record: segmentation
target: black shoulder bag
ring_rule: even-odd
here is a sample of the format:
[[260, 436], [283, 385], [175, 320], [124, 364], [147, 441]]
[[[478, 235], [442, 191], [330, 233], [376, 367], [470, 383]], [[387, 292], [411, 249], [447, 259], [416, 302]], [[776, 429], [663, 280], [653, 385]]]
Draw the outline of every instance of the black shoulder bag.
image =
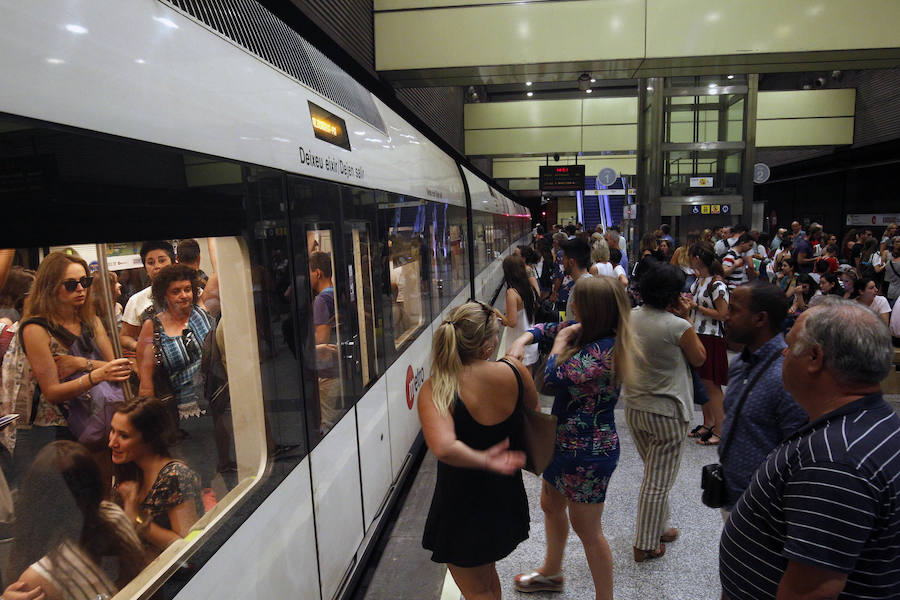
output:
[[174, 403], [174, 393], [169, 374], [164, 361], [161, 344], [161, 335], [162, 325], [157, 315], [151, 316], [154, 327], [153, 343], [154, 353], [154, 368], [152, 378], [155, 397], [165, 404]]
[[[721, 463], [712, 463], [702, 467], [701, 479], [702, 501], [706, 506], [713, 508], [721, 508], [727, 503], [728, 493], [724, 478], [724, 471]], [[777, 358], [780, 353], [776, 351], [762, 366], [744, 390], [738, 402], [734, 416], [731, 434], [723, 445], [720, 459], [724, 459], [734, 437], [734, 432], [741, 409], [751, 390], [761, 376]]]

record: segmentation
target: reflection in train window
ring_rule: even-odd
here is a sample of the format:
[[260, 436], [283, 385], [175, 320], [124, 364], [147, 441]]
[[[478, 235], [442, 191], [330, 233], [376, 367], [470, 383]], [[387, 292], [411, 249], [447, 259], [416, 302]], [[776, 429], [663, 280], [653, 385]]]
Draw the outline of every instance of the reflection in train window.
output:
[[355, 303], [358, 335], [352, 346], [358, 347], [358, 356], [352, 355], [350, 360], [354, 360], [361, 377], [360, 385], [364, 388], [375, 379], [380, 371], [376, 349], [376, 327], [371, 237], [367, 223], [348, 223], [352, 255], [351, 305]]
[[393, 335], [395, 348], [399, 348], [415, 334], [417, 330], [425, 324], [427, 305], [423, 301], [427, 291], [427, 284], [428, 254], [424, 236], [426, 221], [426, 202], [421, 200], [404, 201], [402, 196], [391, 197], [399, 201], [390, 203], [381, 211], [389, 228], [388, 238], [389, 252], [388, 266], [391, 295]]
[[345, 406], [344, 379], [341, 372], [340, 350], [342, 342], [340, 335], [342, 329], [341, 317], [337, 309], [337, 296], [335, 281], [334, 241], [331, 230], [316, 226], [306, 231], [309, 271], [309, 282], [311, 294], [315, 360], [320, 426], [320, 434], [324, 435], [334, 427], [349, 407]]
[[466, 255], [468, 248], [466, 237], [466, 211], [464, 207], [445, 204], [429, 203], [429, 208], [433, 210], [434, 217], [430, 228], [432, 232], [433, 264], [433, 287], [440, 298], [440, 309], [445, 308], [468, 283], [468, 261]]
[[[75, 520], [84, 518], [78, 493], [108, 494], [100, 510], [100, 518], [139, 523], [128, 543], [136, 546], [127, 571], [106, 574], [109, 593], [157, 576], [151, 568], [139, 574], [149, 559], [164, 554], [163, 560], [171, 560], [220, 515], [252, 485], [263, 459], [260, 453], [261, 414], [259, 381], [239, 365], [255, 356], [253, 320], [245, 318], [253, 309], [247, 248], [240, 237], [199, 238], [17, 249], [11, 281], [25, 283], [16, 291], [17, 299], [0, 329], [21, 330], [28, 339], [38, 327], [42, 343], [23, 346], [13, 337], [5, 361], [0, 417], [13, 413], [28, 415], [7, 425], [0, 436], [3, 476], [15, 494], [46, 511], [67, 504], [62, 513]], [[5, 574], [14, 582], [30, 564], [55, 552], [52, 529], [40, 527], [39, 512], [22, 510], [12, 543], [14, 559]], [[125, 358], [119, 337], [123, 307], [126, 315], [138, 314], [137, 353]], [[75, 543], [64, 550], [100, 574], [108, 565], [97, 564]], [[66, 488], [46, 484], [59, 464], [79, 465], [63, 472]], [[151, 265], [149, 247], [161, 248], [167, 259], [162, 269]], [[118, 274], [132, 281], [148, 280], [149, 287], [125, 290]], [[149, 455], [165, 466], [158, 474], [143, 472]], [[22, 395], [17, 391], [37, 380], [43, 393]], [[140, 311], [132, 306], [147, 296], [150, 308]], [[42, 283], [56, 279], [66, 284], [64, 294], [60, 286]], [[60, 310], [75, 317], [57, 323]], [[68, 381], [82, 381], [73, 396]], [[149, 399], [137, 395], [144, 388], [156, 398]], [[73, 494], [77, 502], [66, 504], [66, 492]], [[52, 459], [58, 454], [73, 458], [69, 462]], [[248, 399], [232, 407], [231, 397]], [[69, 410], [55, 410], [61, 400]], [[98, 401], [108, 408], [94, 411]], [[239, 356], [232, 367], [227, 357]], [[179, 489], [177, 497], [165, 490]]]

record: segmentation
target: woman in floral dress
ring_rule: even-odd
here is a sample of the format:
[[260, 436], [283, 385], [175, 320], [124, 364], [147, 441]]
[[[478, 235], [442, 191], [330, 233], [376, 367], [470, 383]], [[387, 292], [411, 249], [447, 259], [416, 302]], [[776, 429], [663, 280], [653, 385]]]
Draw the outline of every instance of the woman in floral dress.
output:
[[612, 555], [602, 529], [601, 519], [609, 479], [618, 464], [619, 444], [614, 419], [619, 383], [630, 378], [636, 349], [629, 328], [630, 304], [624, 289], [614, 278], [580, 278], [573, 289], [574, 322], [538, 325], [513, 342], [509, 354], [519, 358], [527, 345], [536, 342], [543, 346], [552, 345], [546, 366], [545, 381], [557, 390], [552, 411], [559, 419], [553, 460], [543, 474], [541, 505], [545, 514], [547, 546], [544, 564], [534, 571], [516, 576], [515, 587], [519, 592], [559, 591], [563, 588], [562, 559], [570, 522], [583, 544], [598, 600], [613, 598]]

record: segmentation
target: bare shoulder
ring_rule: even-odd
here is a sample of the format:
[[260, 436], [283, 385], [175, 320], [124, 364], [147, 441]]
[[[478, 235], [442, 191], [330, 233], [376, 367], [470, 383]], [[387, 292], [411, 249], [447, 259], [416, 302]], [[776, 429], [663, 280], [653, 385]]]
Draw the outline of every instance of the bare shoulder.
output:
[[[498, 363], [506, 362], [513, 366], [520, 375], [521, 376], [530, 375], [530, 374], [526, 366], [519, 360], [513, 357], [509, 356], [505, 356], [502, 361], [498, 361]], [[514, 374], [510, 371], [508, 366], [504, 366], [504, 368], [514, 379]]]

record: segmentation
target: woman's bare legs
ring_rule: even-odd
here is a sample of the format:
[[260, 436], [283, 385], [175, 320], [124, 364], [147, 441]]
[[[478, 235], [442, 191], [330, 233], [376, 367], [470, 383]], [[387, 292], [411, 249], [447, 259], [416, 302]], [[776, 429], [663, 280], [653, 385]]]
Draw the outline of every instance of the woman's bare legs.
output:
[[553, 576], [561, 573], [563, 556], [569, 529], [569, 521], [566, 514], [567, 502], [566, 497], [546, 481], [542, 479], [541, 507], [545, 516], [546, 552], [544, 564], [538, 570], [542, 575]]
[[704, 417], [704, 425], [716, 431], [716, 435], [721, 434], [721, 430], [724, 420], [724, 395], [721, 386], [710, 380], [703, 379], [702, 382], [710, 399], [702, 408]]
[[501, 590], [499, 578], [494, 563], [473, 567], [464, 567], [448, 564], [448, 568], [457, 586], [466, 600], [501, 600]]
[[601, 519], [604, 507], [603, 503], [593, 504], [568, 501], [569, 516], [573, 529], [582, 541], [594, 584], [596, 600], [613, 600], [613, 559], [609, 545], [603, 533]]

